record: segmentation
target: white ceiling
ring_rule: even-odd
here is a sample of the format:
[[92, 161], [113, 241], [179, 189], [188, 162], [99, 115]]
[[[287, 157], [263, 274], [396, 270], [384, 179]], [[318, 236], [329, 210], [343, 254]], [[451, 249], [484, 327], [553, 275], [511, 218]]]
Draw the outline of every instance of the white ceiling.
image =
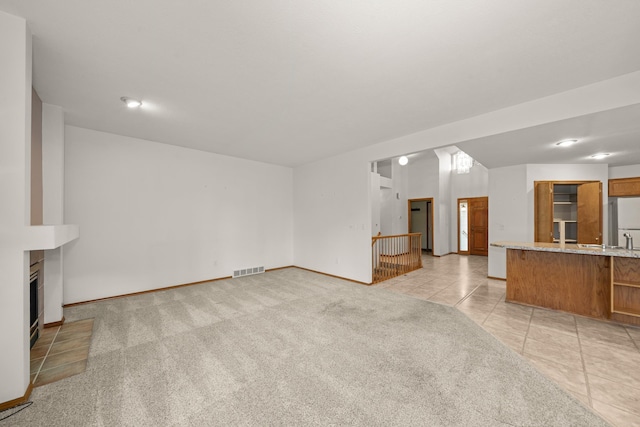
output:
[[[260, 161], [293, 166], [614, 77], [640, 70], [640, 0], [389, 0], [313, 1], [257, 0], [253, 1], [97, 0], [0, 0], [0, 10], [26, 18], [34, 35], [34, 85], [43, 101], [64, 107], [68, 124]], [[518, 151], [508, 136], [461, 145], [474, 157], [474, 147], [486, 146], [477, 153], [478, 160], [489, 167], [498, 165], [495, 155], [483, 161], [484, 149], [511, 149], [509, 164], [525, 152], [544, 163], [537, 138], [545, 137], [544, 145], [562, 129], [570, 133], [565, 124], [550, 124], [551, 128], [517, 131]], [[593, 144], [612, 144], [618, 152], [629, 148], [629, 138], [604, 128], [608, 141], [598, 134], [589, 134]], [[124, 95], [144, 100], [146, 109], [128, 111], [118, 98]], [[630, 112], [640, 123], [637, 107]]]
[[[479, 139], [469, 140], [455, 145], [489, 169], [499, 167], [529, 163], [564, 164], [587, 163], [605, 163], [616, 166], [640, 164], [640, 104], [614, 109], [514, 131]], [[578, 139], [577, 143], [569, 147], [558, 147], [556, 143], [567, 139]], [[601, 160], [594, 160], [589, 157], [597, 153], [607, 153], [611, 156]]]

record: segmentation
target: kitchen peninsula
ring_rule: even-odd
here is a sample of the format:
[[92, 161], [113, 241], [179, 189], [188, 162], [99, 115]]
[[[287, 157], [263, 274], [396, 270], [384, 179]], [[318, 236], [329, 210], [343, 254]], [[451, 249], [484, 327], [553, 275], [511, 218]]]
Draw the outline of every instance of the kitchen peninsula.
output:
[[627, 324], [640, 325], [640, 250], [627, 250], [616, 247], [604, 247], [600, 245], [591, 245], [543, 243], [496, 242], [490, 246], [507, 248], [507, 282], [506, 301], [568, 312], [585, 316]]

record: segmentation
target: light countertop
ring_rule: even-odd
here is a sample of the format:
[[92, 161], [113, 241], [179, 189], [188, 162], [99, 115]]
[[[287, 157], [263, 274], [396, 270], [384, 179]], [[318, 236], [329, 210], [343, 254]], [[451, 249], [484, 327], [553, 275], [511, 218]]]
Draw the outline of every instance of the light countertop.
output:
[[538, 251], [549, 252], [569, 253], [590, 255], [624, 257], [635, 258], [640, 258], [640, 249], [630, 250], [608, 246], [604, 248], [600, 245], [587, 245], [587, 246], [570, 243], [562, 245], [558, 243], [524, 242], [499, 241], [491, 243], [491, 246], [509, 249], [514, 249]]

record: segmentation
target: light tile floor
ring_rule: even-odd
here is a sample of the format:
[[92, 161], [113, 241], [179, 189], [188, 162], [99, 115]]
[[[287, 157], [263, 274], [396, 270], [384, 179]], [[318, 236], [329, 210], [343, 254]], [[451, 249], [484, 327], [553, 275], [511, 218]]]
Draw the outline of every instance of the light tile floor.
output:
[[419, 298], [456, 307], [506, 345], [526, 359], [542, 373], [615, 426], [640, 426], [640, 328], [621, 325], [550, 310], [534, 308], [505, 302], [506, 282], [487, 278], [487, 257], [449, 255], [442, 257], [423, 256], [423, 268], [375, 285]]
[[30, 354], [31, 376], [31, 381], [34, 386], [41, 386], [85, 371], [93, 329], [93, 318], [64, 324], [58, 327], [46, 328], [31, 350]]

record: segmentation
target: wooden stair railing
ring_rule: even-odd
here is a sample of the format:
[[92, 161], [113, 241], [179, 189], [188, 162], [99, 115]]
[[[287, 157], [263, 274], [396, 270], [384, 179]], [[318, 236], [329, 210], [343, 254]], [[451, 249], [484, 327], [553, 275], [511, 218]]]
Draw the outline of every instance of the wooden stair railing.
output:
[[409, 234], [382, 236], [380, 235], [372, 237], [372, 283], [378, 283], [420, 268], [422, 268], [422, 264], [421, 233], [409, 233]]

